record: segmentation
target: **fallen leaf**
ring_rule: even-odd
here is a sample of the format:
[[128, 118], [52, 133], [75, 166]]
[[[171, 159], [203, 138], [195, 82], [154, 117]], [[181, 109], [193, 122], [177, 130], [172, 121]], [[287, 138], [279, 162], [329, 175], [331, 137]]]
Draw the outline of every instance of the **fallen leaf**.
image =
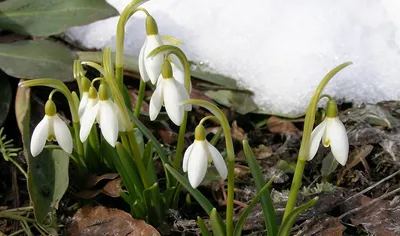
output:
[[341, 224], [339, 219], [335, 217], [329, 217], [325, 215], [322, 215], [325, 217], [313, 217], [312, 219], [308, 220], [302, 224], [302, 228], [296, 235], [300, 236], [305, 235], [326, 236], [342, 236], [345, 227]]
[[87, 189], [88, 188], [92, 188], [93, 187], [102, 180], [111, 180], [115, 179], [120, 175], [116, 173], [108, 173], [100, 176], [92, 175], [89, 178], [86, 184]]
[[272, 133], [277, 133], [286, 135], [298, 135], [300, 132], [292, 122], [279, 118], [275, 116], [271, 116], [268, 120], [267, 122], [267, 126], [268, 130]]
[[84, 207], [78, 210], [73, 217], [67, 229], [69, 236], [102, 236], [107, 235], [120, 236], [137, 236], [141, 235], [152, 236], [157, 236], [161, 234], [153, 227], [147, 224], [142, 220], [136, 220], [129, 214], [121, 210], [117, 209], [106, 208], [102, 206], [95, 207]]
[[[400, 235], [400, 206], [398, 198], [394, 198], [392, 201], [384, 200], [378, 201], [373, 204], [358, 211], [348, 216], [353, 224], [358, 225], [362, 225], [367, 232], [372, 235], [381, 236], [395, 236]], [[357, 207], [363, 206], [364, 205], [375, 199], [373, 199], [363, 195], [361, 195], [343, 204], [342, 210], [345, 212], [349, 211]]]
[[120, 197], [120, 193], [122, 190], [121, 182], [122, 182], [121, 178], [118, 178], [111, 181], [110, 181], [103, 187], [102, 192], [104, 194], [115, 198]]
[[246, 137], [245, 133], [243, 129], [237, 125], [237, 121], [233, 121], [231, 130], [232, 134], [232, 138], [235, 140], [242, 142], [242, 141], [247, 138]]

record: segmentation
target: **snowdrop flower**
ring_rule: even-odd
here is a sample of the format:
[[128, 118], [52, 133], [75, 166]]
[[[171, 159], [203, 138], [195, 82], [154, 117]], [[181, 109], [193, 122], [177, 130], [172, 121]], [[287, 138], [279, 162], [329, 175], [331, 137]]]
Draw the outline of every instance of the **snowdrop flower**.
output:
[[34, 130], [31, 138], [31, 142], [30, 147], [32, 156], [34, 157], [41, 153], [44, 147], [47, 140], [52, 140], [57, 141], [59, 145], [63, 150], [69, 154], [73, 153], [72, 152], [73, 146], [71, 134], [66, 124], [59, 117], [56, 112], [56, 106], [52, 100], [48, 100], [45, 105], [45, 115], [43, 119], [39, 123]]
[[158, 32], [158, 28], [156, 23], [153, 17], [147, 15], [146, 22], [146, 34], [147, 32], [146, 40], [140, 51], [138, 64], [139, 66], [139, 71], [142, 78], [145, 83], [149, 80], [155, 85], [160, 74], [161, 69], [164, 58], [164, 55], [160, 53], [154, 57], [148, 58], [149, 53], [158, 47], [163, 45], [162, 39]]
[[183, 85], [176, 81], [173, 76], [172, 71], [171, 63], [167, 60], [165, 60], [162, 67], [162, 78], [158, 82], [156, 89], [153, 94], [150, 101], [149, 112], [150, 118], [152, 121], [156, 119], [161, 109], [161, 106], [164, 104], [168, 115], [173, 122], [174, 123], [179, 126], [183, 122], [184, 110], [191, 111], [191, 105], [181, 105], [182, 102], [189, 99], [189, 95]]
[[227, 167], [225, 162], [222, 156], [217, 149], [208, 142], [205, 137], [206, 137], [205, 130], [204, 126], [200, 124], [196, 127], [195, 132], [195, 140], [193, 144], [188, 147], [184, 155], [183, 164], [183, 171], [188, 173], [188, 178], [190, 183], [193, 188], [197, 188], [200, 184], [204, 178], [208, 167], [212, 161], [222, 179], [227, 179]]
[[78, 113], [79, 117], [81, 117], [83, 115], [84, 111], [89, 99], [89, 90], [91, 86], [90, 80], [88, 78], [84, 77], [82, 77], [82, 92], [81, 99], [79, 104]]
[[348, 140], [347, 133], [343, 124], [339, 119], [338, 114], [338, 110], [336, 102], [334, 100], [330, 100], [327, 105], [326, 112], [327, 115], [323, 122], [320, 123], [313, 131], [311, 135], [311, 140], [310, 151], [308, 159], [309, 161], [313, 159], [316, 154], [321, 140], [324, 146], [326, 147], [330, 146], [333, 154], [336, 160], [343, 166], [346, 164], [348, 158], [349, 146]]
[[[87, 106], [82, 116], [81, 121], [80, 138], [82, 142], [86, 141], [93, 125], [96, 120], [99, 125], [103, 136], [108, 143], [114, 148], [118, 138], [118, 119], [114, 105], [114, 104], [109, 98], [107, 90], [105, 85], [101, 84], [99, 88], [99, 101], [95, 105], [91, 106]], [[94, 98], [92, 103], [94, 103]]]

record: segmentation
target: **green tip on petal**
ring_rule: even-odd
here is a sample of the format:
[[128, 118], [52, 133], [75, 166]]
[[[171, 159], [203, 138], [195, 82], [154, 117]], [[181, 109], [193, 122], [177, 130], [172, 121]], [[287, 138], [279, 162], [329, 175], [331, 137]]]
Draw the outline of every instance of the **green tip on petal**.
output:
[[88, 93], [88, 97], [91, 99], [96, 99], [97, 97], [97, 91], [95, 87], [94, 86], [90, 86]]
[[55, 115], [57, 111], [55, 103], [51, 100], [48, 100], [45, 105], [45, 114], [48, 116], [53, 116]]
[[81, 81], [82, 89], [83, 92], [88, 92], [91, 86], [91, 84], [90, 80], [86, 77], [84, 76]]
[[204, 141], [206, 138], [206, 131], [203, 125], [202, 126], [201, 124], [197, 126], [195, 130], [195, 140], [200, 141]]
[[330, 118], [333, 118], [338, 117], [338, 108], [336, 102], [332, 99], [333, 100], [329, 100], [326, 107], [326, 116]]
[[171, 63], [167, 60], [164, 60], [164, 62], [162, 66], [162, 77], [166, 79], [172, 78], [172, 76], [173, 76]]
[[158, 29], [157, 24], [155, 20], [152, 16], [148, 15], [146, 19], [146, 31], [147, 35], [153, 35], [158, 34]]
[[101, 84], [99, 87], [99, 99], [103, 101], [104, 101], [109, 99], [107, 88], [106, 89], [105, 85]]

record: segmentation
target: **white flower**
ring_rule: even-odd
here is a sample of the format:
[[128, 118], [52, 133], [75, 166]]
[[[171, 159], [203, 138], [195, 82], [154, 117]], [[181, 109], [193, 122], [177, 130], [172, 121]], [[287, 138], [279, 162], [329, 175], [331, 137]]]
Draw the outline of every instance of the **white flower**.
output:
[[197, 188], [200, 184], [204, 178], [206, 173], [207, 169], [211, 162], [213, 162], [218, 172], [222, 179], [227, 179], [227, 167], [225, 162], [222, 156], [217, 149], [213, 146], [205, 139], [205, 131], [201, 131], [204, 135], [198, 135], [198, 129], [199, 127], [204, 130], [204, 127], [199, 125], [196, 129], [196, 135], [194, 143], [189, 146], [186, 151], [184, 155], [183, 164], [183, 171], [188, 173], [188, 178], [190, 183], [193, 188]]
[[86, 141], [93, 125], [96, 120], [100, 127], [103, 136], [108, 143], [114, 148], [118, 137], [118, 120], [117, 113], [115, 109], [115, 104], [108, 98], [107, 91], [104, 85], [100, 85], [99, 91], [100, 99], [93, 107], [87, 106], [84, 113], [81, 118], [80, 138], [82, 142]]
[[87, 92], [83, 92], [82, 95], [81, 100], [79, 104], [78, 113], [78, 114], [80, 118], [83, 114], [89, 99], [89, 93]]
[[191, 111], [191, 105], [181, 105], [182, 102], [189, 99], [189, 95], [183, 85], [176, 81], [172, 75], [172, 70], [170, 62], [165, 59], [162, 70], [163, 68], [162, 78], [159, 79], [156, 89], [153, 94], [150, 101], [149, 112], [150, 118], [152, 121], [156, 119], [161, 109], [161, 106], [164, 104], [168, 115], [173, 122], [178, 126], [182, 124], [184, 114], [184, 110]]
[[[323, 145], [326, 147], [330, 146], [333, 155], [338, 162], [343, 166], [346, 164], [348, 158], [349, 146], [348, 140], [347, 133], [343, 124], [339, 119], [337, 115], [337, 109], [336, 102], [334, 105], [332, 102], [333, 100], [328, 103], [327, 110], [327, 116], [313, 131], [311, 135], [310, 151], [308, 161], [312, 160], [317, 153], [320, 141], [322, 140]], [[332, 111], [329, 110], [332, 108]]]
[[46, 114], [36, 127], [32, 134], [30, 148], [33, 157], [37, 156], [43, 149], [47, 140], [56, 140], [61, 148], [70, 155], [72, 152], [73, 146], [71, 134], [67, 126], [60, 118], [56, 113], [56, 108], [54, 103], [51, 100], [47, 101], [45, 106]]
[[161, 53], [153, 57], [148, 58], [149, 53], [158, 47], [164, 45], [162, 41], [161, 37], [158, 33], [158, 28], [156, 23], [153, 17], [147, 15], [146, 22], [146, 32], [147, 34], [145, 42], [140, 51], [138, 63], [139, 67], [139, 71], [142, 78], [145, 83], [149, 80], [154, 84], [156, 84], [158, 78], [161, 72], [161, 67], [165, 56]]

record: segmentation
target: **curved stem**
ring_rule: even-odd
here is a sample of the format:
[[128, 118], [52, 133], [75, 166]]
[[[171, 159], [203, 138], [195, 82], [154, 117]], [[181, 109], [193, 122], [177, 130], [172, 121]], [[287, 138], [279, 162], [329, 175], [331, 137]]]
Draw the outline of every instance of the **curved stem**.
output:
[[78, 104], [75, 104], [74, 100], [71, 93], [67, 87], [64, 83], [60, 81], [55, 79], [44, 78], [42, 79], [38, 79], [26, 81], [20, 83], [19, 86], [23, 87], [27, 87], [44, 86], [55, 88], [65, 96], [68, 102], [71, 114], [73, 126], [74, 128], [75, 141], [76, 143], [77, 151], [80, 157], [83, 158], [84, 154], [83, 144], [80, 140], [79, 133], [79, 128], [80, 126], [79, 121], [78, 108]]
[[178, 170], [182, 162], [182, 159], [183, 155], [182, 155], [184, 143], [185, 136], [187, 123], [188, 111], [184, 111], [184, 115], [182, 123], [180, 126], [179, 131], [178, 140], [176, 149], [175, 156], [173, 163], [173, 168], [176, 170]]
[[233, 213], [234, 191], [234, 175], [235, 157], [230, 125], [226, 117], [222, 111], [215, 105], [207, 101], [196, 99], [191, 99], [183, 102], [183, 104], [195, 104], [203, 107], [209, 110], [213, 115], [219, 119], [224, 132], [227, 152], [228, 170], [228, 195], [227, 199], [226, 220], [226, 231], [227, 235], [233, 235], [233, 220], [234, 216]]
[[199, 125], [203, 125], [204, 122], [208, 120], [213, 120], [219, 123], [221, 122], [217, 117], [213, 116], [207, 116], [203, 118], [202, 118], [199, 123]]
[[302, 178], [307, 158], [309, 154], [310, 148], [310, 141], [312, 130], [314, 123], [316, 110], [320, 95], [327, 84], [332, 78], [335, 75], [340, 71], [353, 63], [347, 62], [336, 67], [329, 72], [320, 83], [315, 91], [313, 96], [308, 107], [305, 118], [303, 134], [297, 163], [289, 194], [288, 202], [287, 202], [284, 214], [283, 222], [293, 210], [295, 206], [298, 193], [300, 188], [302, 184]]
[[147, 14], [149, 14], [146, 10], [141, 8], [136, 8], [146, 1], [137, 0], [134, 0], [126, 6], [120, 16], [117, 24], [116, 37], [116, 58], [115, 62], [116, 68], [116, 79], [118, 87], [122, 86], [123, 80], [123, 76], [124, 56], [124, 45], [125, 27], [126, 23], [129, 19], [137, 10], [141, 10]]
[[326, 94], [324, 94], [320, 96], [319, 99], [320, 100], [324, 98], [327, 98], [329, 100], [333, 100], [333, 99], [330, 95]]

